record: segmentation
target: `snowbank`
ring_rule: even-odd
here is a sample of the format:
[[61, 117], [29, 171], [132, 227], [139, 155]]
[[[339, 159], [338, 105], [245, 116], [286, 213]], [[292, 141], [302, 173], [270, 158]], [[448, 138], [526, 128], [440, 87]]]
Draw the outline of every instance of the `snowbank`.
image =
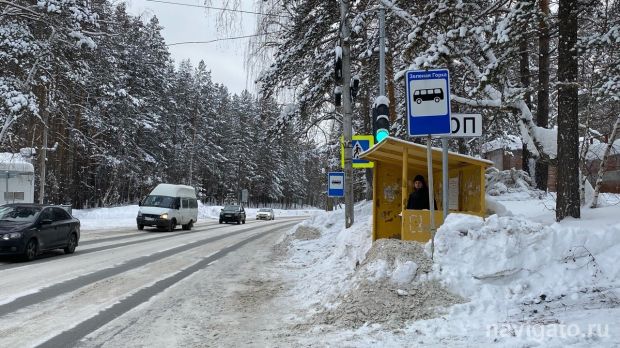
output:
[[[279, 241], [275, 248], [279, 256], [288, 258], [283, 262], [287, 270], [285, 276], [289, 277], [295, 285], [291, 292], [296, 299], [299, 306], [308, 309], [323, 302], [326, 297], [331, 299], [350, 288], [351, 284], [346, 280], [365, 258], [366, 252], [371, 248], [371, 236], [370, 229], [372, 206], [371, 202], [365, 202], [355, 206], [355, 224], [347, 230], [344, 225], [344, 209], [333, 212], [320, 212], [298, 225]], [[299, 231], [312, 230], [315, 238], [298, 238], [309, 233]], [[329, 302], [327, 306], [333, 306], [334, 302]]]
[[425, 255], [422, 244], [388, 239], [371, 242], [371, 202], [357, 204], [355, 213], [356, 223], [349, 229], [344, 229], [344, 211], [322, 213], [302, 223], [284, 237], [274, 248], [280, 258], [288, 256], [283, 262], [286, 267], [285, 275], [295, 284], [290, 293], [298, 307], [309, 314], [303, 325], [337, 327], [345, 329], [355, 329], [368, 325], [380, 324], [383, 328], [400, 329], [406, 321], [433, 318], [443, 313], [445, 308], [465, 300], [449, 292], [437, 280], [427, 278], [432, 269], [432, 261]]
[[[81, 221], [81, 229], [85, 231], [99, 229], [135, 227], [137, 214], [139, 209], [139, 205], [130, 205], [125, 206], [106, 208], [80, 209], [73, 209], [72, 214]], [[206, 219], [218, 219], [222, 206], [212, 206], [204, 205], [198, 202], [198, 221]], [[275, 217], [304, 216], [309, 216], [321, 211], [316, 209], [290, 210], [278, 209], [274, 209]], [[246, 213], [247, 219], [254, 219], [258, 210], [254, 208], [246, 208]]]
[[138, 205], [128, 205], [130, 206], [125, 206], [106, 208], [80, 209], [73, 209], [72, 215], [80, 220], [82, 231], [110, 228], [114, 228], [135, 227], [137, 214], [139, 209]]
[[450, 214], [437, 233], [435, 243], [435, 274], [453, 291], [467, 298], [484, 298], [502, 304], [535, 301], [541, 297], [556, 298], [594, 287], [610, 287], [620, 285], [617, 279], [620, 274], [620, 222], [601, 230], [592, 230], [585, 228], [566, 228], [560, 224], [548, 226], [533, 222], [521, 217], [504, 217], [492, 216], [487, 219], [461, 214]]
[[500, 171], [494, 167], [490, 167], [485, 174], [486, 183], [485, 186], [487, 194], [491, 196], [503, 196], [502, 200], [517, 200], [528, 199], [534, 197], [540, 197], [543, 192], [535, 188], [534, 183], [526, 171], [513, 169]]
[[[305, 216], [309, 216], [325, 211], [320, 209], [312, 208], [306, 209], [296, 209], [292, 210], [280, 209], [273, 209], [275, 218], [282, 217]], [[199, 218], [202, 219], [206, 218], [215, 219], [219, 219], [219, 214], [223, 206], [211, 206], [203, 205], [199, 202]], [[245, 208], [246, 214], [246, 219], [255, 219], [257, 211], [261, 208]]]
[[371, 244], [371, 206], [368, 202], [356, 206], [356, 222], [350, 229], [344, 229], [344, 212], [320, 213], [282, 239], [287, 248], [278, 245], [280, 256], [285, 256], [283, 273], [295, 284], [290, 294], [291, 302], [307, 314], [297, 326], [310, 333], [300, 344], [344, 346], [449, 346], [504, 347], [548, 346], [565, 347], [620, 346], [620, 235], [619, 204], [597, 209], [582, 209], [582, 219], [567, 219], [558, 224], [554, 222], [553, 195], [545, 195], [540, 199], [523, 176], [508, 172], [495, 176], [495, 182], [506, 185], [506, 192], [490, 199], [492, 208], [503, 213], [484, 219], [466, 214], [451, 214], [436, 234], [434, 262], [430, 261], [430, 242], [422, 247], [418, 243], [395, 240], [380, 240]]
[[402, 241], [391, 239], [382, 239], [375, 242], [367, 254], [365, 259], [347, 281], [351, 284], [350, 288], [337, 295], [334, 301], [336, 306], [319, 308], [319, 313], [310, 321], [315, 325], [333, 325], [348, 329], [369, 325], [380, 324], [383, 328], [392, 329], [402, 328], [405, 322], [433, 318], [445, 313], [445, 308], [457, 303], [466, 302], [462, 298], [449, 292], [438, 281], [428, 278], [428, 274], [431, 270], [432, 262], [425, 254], [422, 245], [416, 242]]

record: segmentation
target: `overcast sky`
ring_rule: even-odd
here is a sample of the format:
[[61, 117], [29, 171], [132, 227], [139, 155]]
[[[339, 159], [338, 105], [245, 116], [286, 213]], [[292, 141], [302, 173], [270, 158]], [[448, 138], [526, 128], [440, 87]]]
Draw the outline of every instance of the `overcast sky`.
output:
[[[167, 44], [190, 41], [206, 41], [228, 37], [240, 36], [253, 34], [256, 19], [254, 15], [248, 14], [242, 14], [243, 28], [233, 33], [218, 33], [216, 29], [216, 19], [219, 13], [215, 10], [208, 11], [198, 8], [151, 2], [144, 0], [125, 0], [128, 10], [131, 14], [141, 16], [144, 20], [156, 15], [160, 23], [164, 27], [162, 33]], [[225, 85], [230, 92], [239, 94], [245, 88], [253, 92], [253, 85], [251, 81], [246, 83], [246, 75], [243, 64], [244, 49], [247, 45], [248, 39], [240, 39], [229, 41], [203, 44], [169, 45], [169, 51], [177, 64], [183, 59], [190, 59], [195, 67], [200, 60], [204, 60], [208, 68], [212, 73], [213, 81]], [[205, 4], [200, 0], [167, 0], [173, 2], [200, 5]], [[242, 0], [244, 10], [252, 10], [253, 0]], [[218, 1], [213, 1], [213, 6], [217, 6]]]

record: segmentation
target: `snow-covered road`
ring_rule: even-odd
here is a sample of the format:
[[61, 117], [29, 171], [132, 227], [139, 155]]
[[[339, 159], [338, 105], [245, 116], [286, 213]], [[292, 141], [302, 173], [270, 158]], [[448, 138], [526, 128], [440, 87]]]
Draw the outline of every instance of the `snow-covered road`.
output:
[[[304, 218], [281, 218], [272, 222], [250, 221], [244, 225], [222, 225], [212, 222], [197, 224], [193, 230], [164, 233], [153, 230], [141, 232], [123, 229], [85, 233], [75, 254], [66, 256], [61, 252], [49, 253], [30, 263], [17, 262], [10, 259], [0, 259], [0, 346], [27, 347], [34, 346], [65, 347], [78, 345], [99, 346], [113, 339], [119, 329], [132, 338], [133, 326], [141, 317], [149, 322], [152, 315], [135, 317], [137, 312], [159, 313], [152, 308], [152, 303], [181, 303], [179, 299], [193, 299], [196, 291], [189, 296], [179, 295], [177, 290], [195, 287], [189, 278], [197, 278], [208, 283], [226, 282], [227, 274], [221, 273], [214, 277], [209, 275], [209, 266], [216, 262], [221, 263], [234, 262], [235, 258], [257, 253], [252, 245], [272, 235], [276, 238]], [[172, 337], [159, 333], [151, 344], [145, 344], [144, 337], [130, 345], [163, 346], [162, 337]], [[110, 346], [127, 346], [124, 339]], [[185, 322], [182, 318], [190, 313], [179, 313], [178, 321]], [[171, 332], [165, 325], [161, 325], [162, 332]], [[203, 299], [216, 302], [216, 296]], [[144, 327], [136, 331], [144, 333]], [[89, 339], [80, 342], [88, 334]]]

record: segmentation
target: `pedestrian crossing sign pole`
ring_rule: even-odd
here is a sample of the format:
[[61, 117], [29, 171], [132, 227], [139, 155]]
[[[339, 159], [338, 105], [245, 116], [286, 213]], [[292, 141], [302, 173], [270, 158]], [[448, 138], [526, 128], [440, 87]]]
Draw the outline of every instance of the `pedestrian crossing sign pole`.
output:
[[[351, 143], [352, 153], [352, 168], [374, 168], [374, 163], [370, 161], [362, 159], [359, 156], [364, 152], [368, 150], [374, 146], [374, 139], [373, 135], [353, 135]], [[342, 137], [340, 138], [341, 150], [341, 165], [344, 169], [344, 141]]]

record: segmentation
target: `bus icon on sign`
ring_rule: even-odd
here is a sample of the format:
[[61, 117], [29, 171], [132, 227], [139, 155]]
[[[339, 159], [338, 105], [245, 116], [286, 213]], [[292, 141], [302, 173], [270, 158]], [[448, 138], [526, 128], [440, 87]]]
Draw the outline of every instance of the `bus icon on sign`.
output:
[[414, 90], [414, 99], [417, 104], [421, 104], [424, 101], [433, 101], [438, 104], [442, 100], [444, 100], [444, 93], [442, 88], [432, 88], [430, 89], [422, 89]]

